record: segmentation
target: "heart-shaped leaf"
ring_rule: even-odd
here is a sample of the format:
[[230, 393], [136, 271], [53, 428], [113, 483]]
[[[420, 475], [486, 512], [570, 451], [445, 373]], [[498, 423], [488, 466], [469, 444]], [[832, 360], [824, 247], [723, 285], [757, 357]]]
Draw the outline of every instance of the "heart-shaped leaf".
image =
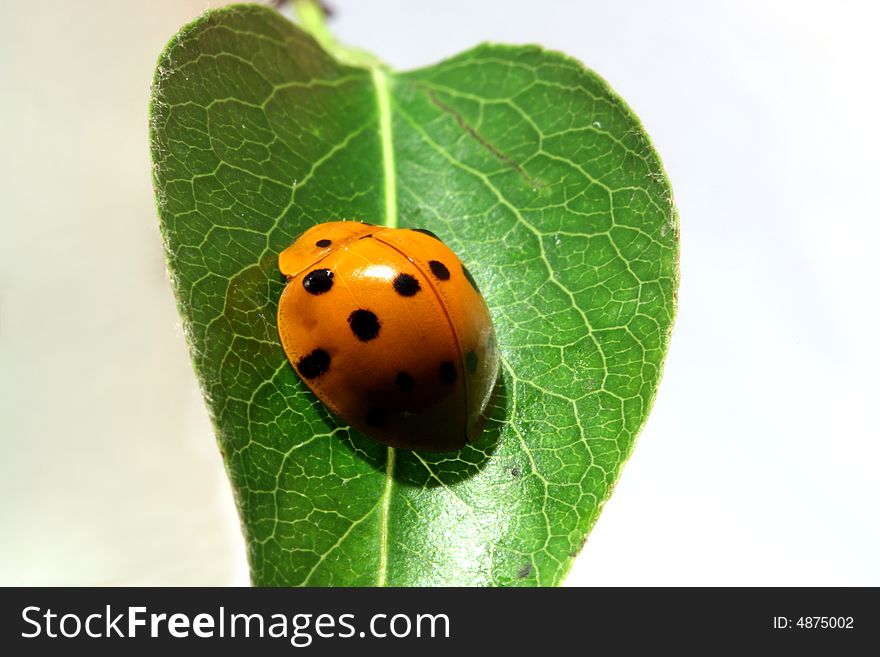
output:
[[[530, 46], [483, 45], [436, 65], [409, 73], [394, 73], [362, 54], [335, 48], [327, 36], [319, 42], [272, 9], [243, 5], [207, 13], [175, 36], [160, 59], [154, 85], [151, 131], [157, 198], [168, 263], [191, 351], [238, 502], [255, 585], [550, 585], [560, 583], [607, 500], [654, 400], [675, 310], [677, 283], [677, 219], [667, 178], [638, 119], [602, 79], [567, 56]], [[277, 255], [304, 229], [319, 222], [343, 219], [431, 229], [458, 253], [481, 286], [494, 320], [502, 357], [502, 373], [492, 419], [477, 443], [450, 454], [413, 453], [388, 449], [338, 423], [303, 385], [282, 352], [276, 328], [276, 307], [285, 282], [277, 267]]]

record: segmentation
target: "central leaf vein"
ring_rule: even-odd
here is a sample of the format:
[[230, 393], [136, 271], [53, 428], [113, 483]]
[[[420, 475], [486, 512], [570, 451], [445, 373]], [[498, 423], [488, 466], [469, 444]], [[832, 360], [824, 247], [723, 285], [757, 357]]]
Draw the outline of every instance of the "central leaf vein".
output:
[[[396, 181], [392, 133], [390, 102], [387, 75], [380, 67], [372, 67], [371, 74], [376, 92], [377, 102], [378, 124], [381, 145], [385, 208], [384, 226], [397, 228], [397, 212]], [[385, 586], [387, 581], [388, 559], [388, 521], [395, 465], [395, 449], [388, 446], [387, 451], [385, 482], [380, 519], [379, 556], [379, 565], [376, 586]]]

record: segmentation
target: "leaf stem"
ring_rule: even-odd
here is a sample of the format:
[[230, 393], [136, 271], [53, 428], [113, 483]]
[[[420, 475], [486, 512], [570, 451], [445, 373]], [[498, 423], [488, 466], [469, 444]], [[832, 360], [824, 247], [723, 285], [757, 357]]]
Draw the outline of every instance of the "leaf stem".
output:
[[301, 26], [310, 35], [329, 53], [342, 63], [352, 66], [371, 69], [380, 68], [389, 68], [370, 52], [341, 44], [332, 34], [326, 25], [326, 16], [318, 0], [294, 0], [293, 5]]

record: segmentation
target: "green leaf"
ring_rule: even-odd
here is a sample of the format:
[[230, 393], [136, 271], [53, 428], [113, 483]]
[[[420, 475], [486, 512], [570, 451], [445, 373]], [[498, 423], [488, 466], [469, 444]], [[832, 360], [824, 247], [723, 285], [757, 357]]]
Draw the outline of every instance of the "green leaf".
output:
[[[482, 45], [427, 69], [393, 73], [362, 54], [340, 60], [327, 53], [312, 37], [271, 9], [242, 5], [207, 13], [176, 35], [158, 61], [150, 125], [156, 190], [169, 268], [194, 361], [237, 499], [255, 585], [552, 585], [561, 582], [607, 500], [654, 400], [674, 316], [678, 275], [677, 218], [665, 172], [636, 116], [602, 79], [568, 56], [531, 46]], [[285, 283], [277, 268], [276, 257], [304, 228], [340, 218], [431, 229], [456, 251], [477, 279], [491, 311], [504, 361], [493, 418], [477, 443], [450, 455], [393, 451], [339, 424], [301, 383], [281, 349], [275, 323], [277, 301]]]

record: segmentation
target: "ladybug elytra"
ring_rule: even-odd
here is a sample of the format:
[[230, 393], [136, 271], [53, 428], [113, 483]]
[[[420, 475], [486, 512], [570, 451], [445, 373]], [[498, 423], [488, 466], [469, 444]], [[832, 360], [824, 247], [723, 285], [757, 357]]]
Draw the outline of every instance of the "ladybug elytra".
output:
[[419, 229], [394, 229], [346, 220], [314, 225], [279, 255], [279, 269], [288, 279], [278, 306], [278, 328], [284, 351], [301, 378], [333, 413], [378, 441], [396, 448], [449, 452], [475, 440], [480, 433], [500, 367], [494, 332], [486, 304], [470, 273], [451, 250], [430, 231]]

